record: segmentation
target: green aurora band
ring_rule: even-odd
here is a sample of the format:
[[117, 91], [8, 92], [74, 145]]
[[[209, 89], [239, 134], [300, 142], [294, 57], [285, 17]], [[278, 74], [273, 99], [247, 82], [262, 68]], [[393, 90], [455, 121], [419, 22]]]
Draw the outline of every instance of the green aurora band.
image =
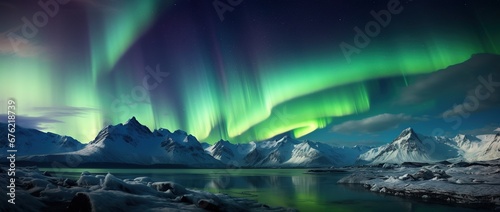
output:
[[154, 19], [155, 11], [160, 10], [162, 0], [149, 0], [138, 3], [132, 1], [118, 2], [112, 2], [112, 5], [108, 5], [110, 8], [115, 7], [114, 9], [107, 10], [96, 13], [94, 10], [88, 10], [91, 27], [90, 31], [91, 53], [91, 69], [94, 82], [97, 80], [100, 74], [105, 73], [111, 70], [121, 57], [134, 42], [148, 27]]
[[[371, 93], [367, 81], [391, 77], [407, 77], [434, 72], [469, 59], [473, 54], [486, 53], [500, 54], [500, 31], [496, 23], [482, 20], [482, 33], [471, 33], [466, 30], [456, 31], [452, 34], [437, 30], [429, 30], [418, 37], [418, 42], [408, 42], [404, 35], [393, 39], [374, 38], [367, 48], [352, 56], [352, 62], [348, 63], [338, 46], [339, 42], [333, 41], [318, 52], [306, 52], [285, 58], [281, 58], [256, 47], [251, 55], [254, 64], [251, 68], [239, 64], [240, 59], [228, 52], [220, 53], [221, 66], [215, 65], [210, 54], [201, 50], [188, 59], [180, 59], [176, 65], [178, 69], [161, 83], [180, 82], [177, 90], [153, 90], [147, 93], [143, 101], [136, 101], [126, 105], [117, 105], [117, 97], [130, 94], [134, 87], [141, 84], [145, 74], [123, 74], [145, 69], [145, 61], [136, 66], [117, 65], [122, 57], [155, 19], [154, 13], [150, 12], [160, 6], [159, 1], [146, 1], [140, 4], [125, 4], [120, 12], [90, 18], [90, 59], [61, 78], [56, 70], [60, 67], [46, 55], [30, 58], [1, 57], [2, 84], [7, 84], [7, 80], [17, 82], [9, 87], [7, 96], [15, 97], [19, 104], [19, 113], [40, 116], [48, 114], [46, 108], [70, 107], [88, 109], [84, 112], [61, 118], [47, 126], [43, 126], [44, 130], [73, 136], [83, 142], [89, 142], [105, 124], [122, 123], [133, 115], [142, 123], [151, 128], [183, 129], [201, 140], [212, 144], [221, 138], [237, 142], [246, 142], [270, 138], [281, 133], [292, 132], [295, 137], [300, 137], [335, 122], [335, 118], [365, 112], [371, 109]], [[168, 96], [170, 91], [177, 93], [178, 98], [154, 98], [162, 95]], [[109, 85], [100, 84], [110, 78], [121, 78]], [[138, 15], [130, 15], [131, 10], [140, 11]], [[36, 92], [36, 95], [26, 95], [27, 92]], [[6, 113], [4, 108], [0, 113]]]
[[[173, 119], [172, 116], [178, 112], [167, 108], [152, 108], [150, 104], [141, 104], [132, 114], [151, 127], [165, 127], [169, 129], [183, 129], [204, 141], [213, 142], [221, 138], [237, 141], [247, 141], [265, 139], [291, 130], [296, 137], [300, 137], [320, 128], [327, 126], [336, 117], [365, 112], [370, 109], [370, 92], [364, 85], [364, 81], [385, 77], [408, 76], [433, 72], [467, 60], [473, 54], [483, 52], [493, 52], [475, 43], [473, 39], [452, 40], [443, 38], [443, 40], [429, 43], [428, 47], [424, 49], [400, 44], [392, 51], [387, 51], [384, 45], [374, 46], [361, 53], [350, 65], [340, 56], [332, 59], [327, 57], [322, 60], [308, 58], [285, 64], [272, 64], [259, 66], [259, 78], [252, 76], [241, 76], [242, 71], [228, 71], [229, 89], [224, 89], [213, 75], [207, 75], [214, 70], [207, 70], [206, 66], [197, 67], [200, 71], [194, 76], [186, 76], [181, 94], [185, 112]], [[121, 117], [113, 122], [122, 122], [125, 117]], [[154, 115], [166, 112], [169, 116]], [[384, 58], [392, 58], [389, 64]], [[467, 45], [463, 45], [463, 40], [468, 40]]]

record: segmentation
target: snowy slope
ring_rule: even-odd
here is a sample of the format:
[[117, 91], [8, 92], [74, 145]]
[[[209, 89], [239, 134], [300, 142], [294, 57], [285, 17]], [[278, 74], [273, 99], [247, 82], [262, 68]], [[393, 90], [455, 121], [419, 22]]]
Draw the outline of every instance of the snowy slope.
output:
[[205, 148], [206, 152], [208, 153], [216, 159], [226, 164], [234, 165], [238, 166], [247, 165], [246, 163], [243, 163], [245, 155], [249, 153], [254, 147], [256, 143], [238, 144], [233, 144], [228, 141], [224, 140], [220, 140], [213, 145], [209, 146]]
[[500, 158], [500, 133], [495, 134], [481, 135], [471, 138], [473, 139], [467, 139], [466, 143], [462, 144], [460, 147], [464, 152], [464, 160], [469, 161], [481, 161], [492, 160]]
[[68, 157], [76, 158], [77, 156], [81, 163], [100, 163], [104, 162], [113, 163], [121, 163], [147, 165], [156, 164], [178, 164], [203, 167], [222, 167], [222, 164], [206, 153], [195, 137], [182, 131], [178, 130], [173, 133], [165, 129], [161, 129], [151, 132], [147, 127], [142, 125], [134, 117], [124, 124], [120, 124], [113, 126], [108, 126], [101, 130], [94, 140], [92, 141], [82, 149], [78, 151], [52, 155], [36, 156], [29, 156], [25, 160], [42, 162], [57, 161], [63, 162]]
[[480, 151], [481, 154], [478, 156], [480, 160], [491, 160], [499, 158], [500, 154], [500, 133], [497, 133], [493, 139], [489, 142], [487, 143], [486, 148], [484, 151]]
[[[67, 136], [63, 136], [51, 133], [47, 133], [43, 132], [33, 129], [26, 129], [16, 125], [16, 130], [14, 133], [15, 139], [15, 148], [17, 151], [16, 155], [19, 156], [25, 155], [42, 154], [49, 154], [74, 151], [82, 149], [85, 146], [79, 142], [71, 137]], [[6, 150], [11, 148], [8, 147], [9, 143], [7, 139], [8, 129], [6, 123], [0, 123], [0, 155], [8, 154]]]
[[366, 163], [376, 164], [381, 163], [423, 162], [434, 162], [446, 160], [459, 161], [476, 161], [491, 160], [500, 158], [500, 137], [498, 134], [473, 136], [471, 135], [458, 135], [452, 138], [440, 136], [427, 136], [415, 133], [411, 127], [402, 131], [400, 135], [390, 143], [377, 148], [374, 148], [359, 156], [357, 163], [361, 164]]
[[[495, 134], [474, 136], [470, 135], [458, 135], [452, 138], [432, 136], [427, 136], [415, 133], [411, 128], [406, 129], [395, 139], [391, 143], [375, 148], [370, 148], [365, 146], [343, 147], [334, 147], [323, 143], [310, 141], [299, 141], [287, 135], [279, 135], [272, 139], [241, 144], [233, 144], [228, 141], [221, 140], [214, 145], [202, 144], [193, 136], [183, 131], [179, 130], [172, 132], [166, 129], [151, 130], [139, 123], [134, 117], [125, 123], [106, 127], [99, 132], [95, 139], [85, 146], [70, 137], [64, 136], [18, 127], [16, 134], [18, 154], [21, 160], [36, 162], [54, 162], [68, 163], [68, 159], [77, 164], [90, 163], [118, 163], [148, 165], [155, 164], [166, 164], [185, 165], [201, 167], [222, 167], [226, 166], [249, 167], [322, 167], [372, 163], [433, 162], [445, 160], [456, 161], [474, 161], [491, 160], [500, 158], [500, 134]], [[7, 130], [0, 131], [0, 147], [5, 154], [8, 143], [6, 139]]]
[[207, 148], [205, 150], [216, 159], [226, 164], [235, 166], [254, 167], [314, 167], [341, 166], [353, 164], [358, 155], [368, 150], [364, 148], [357, 147], [353, 148], [348, 148], [344, 147], [340, 148], [334, 147], [323, 143], [310, 141], [298, 141], [286, 135], [282, 135], [270, 140], [246, 143], [247, 144], [233, 144], [227, 141], [222, 140]]
[[392, 143], [376, 148], [372, 149], [364, 154], [360, 155], [359, 159], [363, 161], [369, 161], [373, 163], [383, 163], [387, 162], [392, 163], [398, 163], [402, 161], [410, 161], [414, 162], [429, 161], [431, 160], [426, 147], [414, 131], [410, 128], [403, 131]]

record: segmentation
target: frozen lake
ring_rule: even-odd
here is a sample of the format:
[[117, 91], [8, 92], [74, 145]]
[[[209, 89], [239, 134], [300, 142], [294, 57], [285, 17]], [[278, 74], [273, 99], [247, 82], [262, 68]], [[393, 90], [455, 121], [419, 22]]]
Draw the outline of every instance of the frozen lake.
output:
[[[336, 183], [339, 179], [351, 173], [334, 173], [306, 174], [307, 169], [100, 169], [77, 168], [73, 169], [60, 169], [58, 174], [68, 178], [78, 179], [81, 172], [88, 171], [93, 174], [105, 174], [109, 172], [122, 179], [144, 176], [150, 177], [154, 181], [173, 181], [190, 188], [223, 193], [235, 196], [248, 198], [272, 206], [279, 206], [295, 208], [301, 211], [478, 211], [471, 209], [424, 202], [370, 192], [357, 185], [345, 185]], [[54, 170], [41, 167], [40, 171], [54, 171]]]

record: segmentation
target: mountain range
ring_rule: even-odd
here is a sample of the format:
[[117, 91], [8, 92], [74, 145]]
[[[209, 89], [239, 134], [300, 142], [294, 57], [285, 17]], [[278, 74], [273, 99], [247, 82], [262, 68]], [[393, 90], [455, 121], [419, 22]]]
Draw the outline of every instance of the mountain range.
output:
[[190, 135], [183, 131], [179, 130], [172, 132], [166, 129], [160, 129], [153, 131], [141, 124], [133, 117], [124, 124], [110, 125], [101, 130], [95, 138], [81, 149], [76, 151], [56, 154], [34, 155], [27, 156], [21, 159], [26, 161], [46, 163], [55, 161], [63, 163], [70, 158], [77, 160], [79, 164], [98, 163], [115, 163], [124, 164], [147, 165], [163, 164], [176, 165], [184, 165], [192, 167], [223, 167], [223, 164], [205, 152], [200, 143], [194, 136]]
[[[125, 164], [146, 166], [157, 165], [165, 165], [210, 168], [235, 167], [329, 167], [333, 166], [337, 167], [358, 164], [398, 163], [407, 162], [433, 162], [446, 160], [459, 161], [472, 161], [491, 160], [500, 158], [500, 134], [477, 135], [460, 135], [450, 138], [442, 136], [427, 136], [416, 133], [412, 128], [405, 129], [390, 143], [377, 147], [360, 146], [346, 147], [336, 147], [323, 143], [306, 140], [300, 141], [286, 134], [276, 136], [268, 140], [234, 144], [228, 141], [221, 140], [212, 145], [205, 143], [201, 143], [193, 136], [184, 131], [178, 130], [172, 132], [166, 129], [159, 129], [152, 131], [133, 117], [124, 124], [110, 125], [100, 131], [94, 140], [85, 145], [68, 136], [62, 136], [51, 133], [46, 133], [36, 130], [17, 127], [16, 132], [16, 147], [20, 161], [31, 163], [40, 163], [47, 164], [55, 162], [66, 163], [71, 159], [75, 166], [87, 164]], [[0, 155], [7, 153], [8, 146], [6, 125], [0, 129]], [[0, 127], [7, 124], [0, 123]]]
[[[48, 132], [46, 133], [38, 130], [32, 129], [27, 129], [16, 125], [15, 131], [13, 134], [15, 139], [14, 148], [11, 149], [17, 149], [16, 155], [20, 156], [25, 155], [45, 154], [54, 153], [69, 152], [81, 149], [86, 146], [73, 138], [68, 136], [63, 136]], [[4, 123], [0, 123], [0, 155], [6, 154], [7, 150], [12, 148], [9, 147], [10, 142], [8, 140], [8, 124]]]
[[267, 141], [253, 142], [242, 144], [233, 144], [228, 141], [221, 140], [205, 149], [208, 153], [216, 159], [226, 164], [235, 166], [250, 167], [310, 167], [333, 166], [344, 166], [353, 164], [359, 155], [371, 149], [365, 146], [343, 147], [334, 147], [324, 143], [311, 141], [307, 140], [303, 141], [299, 141], [287, 135], [281, 135]]
[[461, 161], [483, 161], [496, 159], [500, 158], [500, 133], [474, 136], [472, 135], [460, 135], [450, 138], [442, 136], [427, 136], [415, 133], [412, 128], [407, 128], [401, 132], [399, 136], [390, 143], [376, 148], [371, 149], [365, 153], [360, 155], [357, 162], [358, 164], [369, 163], [373, 164], [384, 163], [419, 162], [434, 162], [446, 160]]

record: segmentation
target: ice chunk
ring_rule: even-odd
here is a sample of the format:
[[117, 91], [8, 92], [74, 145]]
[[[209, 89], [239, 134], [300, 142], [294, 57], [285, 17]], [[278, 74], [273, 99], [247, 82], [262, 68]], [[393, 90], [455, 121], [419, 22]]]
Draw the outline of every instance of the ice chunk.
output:
[[138, 177], [133, 180], [137, 182], [142, 182], [146, 183], [149, 182], [153, 182], [153, 180], [151, 178], [147, 177]]
[[433, 178], [434, 176], [434, 174], [430, 170], [423, 168], [424, 169], [420, 169], [417, 173], [413, 174], [413, 177], [420, 180], [428, 180]]
[[188, 192], [183, 186], [173, 182], [155, 182], [151, 184], [153, 188], [154, 188], [158, 191], [166, 191], [170, 190], [170, 192], [176, 195], [183, 195], [188, 193]]
[[87, 186], [100, 185], [103, 178], [102, 177], [102, 176], [84, 175], [82, 175], [77, 182], [77, 185], [80, 186]]
[[105, 190], [112, 190], [121, 191], [126, 193], [137, 194], [147, 194], [158, 195], [159, 192], [156, 191], [152, 188], [142, 184], [133, 184], [127, 183], [116, 177], [111, 174], [108, 173], [105, 178], [102, 188]]

